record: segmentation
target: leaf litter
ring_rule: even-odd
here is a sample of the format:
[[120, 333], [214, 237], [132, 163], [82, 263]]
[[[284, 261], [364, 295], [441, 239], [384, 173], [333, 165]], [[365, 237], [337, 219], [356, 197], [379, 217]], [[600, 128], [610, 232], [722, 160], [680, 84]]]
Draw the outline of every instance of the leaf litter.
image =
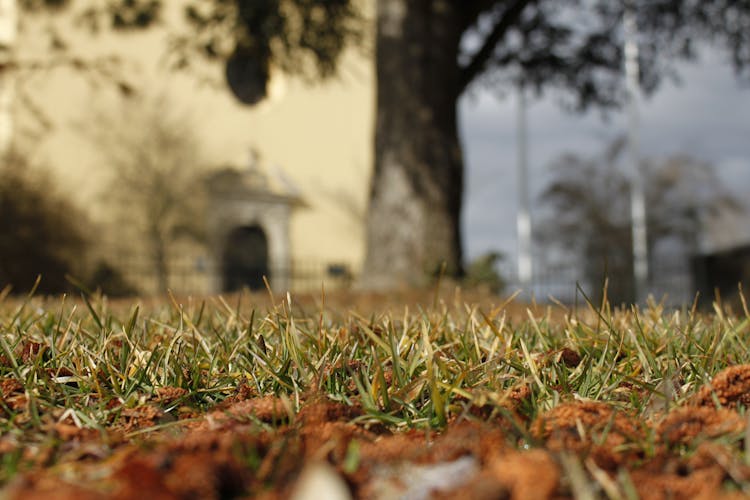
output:
[[744, 498], [750, 491], [750, 466], [746, 407], [750, 399], [750, 365], [730, 363], [744, 356], [748, 332], [717, 317], [686, 312], [681, 323], [653, 312], [599, 310], [552, 312], [543, 309], [532, 325], [510, 307], [460, 307], [404, 313], [401, 321], [387, 313], [371, 317], [317, 314], [289, 302], [271, 307], [265, 319], [219, 302], [208, 321], [185, 331], [160, 309], [136, 331], [135, 321], [118, 323], [113, 307], [100, 298], [95, 320], [76, 317], [77, 334], [55, 331], [53, 314], [15, 315], [16, 329], [0, 320], [0, 333], [6, 346], [0, 360], [2, 492], [4, 498], [207, 498], [571, 498], [582, 493], [611, 498]]

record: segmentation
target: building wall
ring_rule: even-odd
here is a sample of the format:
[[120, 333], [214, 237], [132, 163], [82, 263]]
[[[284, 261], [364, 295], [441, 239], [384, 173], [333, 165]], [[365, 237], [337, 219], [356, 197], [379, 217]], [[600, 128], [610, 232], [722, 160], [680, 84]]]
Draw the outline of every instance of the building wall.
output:
[[[73, 26], [72, 15], [21, 15], [16, 54], [22, 68], [34, 61], [54, 61], [45, 33], [51, 28], [59, 31], [69, 45], [68, 53], [87, 59], [115, 55], [123, 59], [119, 68], [140, 93], [163, 95], [194, 123], [200, 133], [203, 151], [211, 167], [245, 166], [250, 148], [256, 149], [269, 176], [274, 177], [278, 165], [296, 188], [308, 207], [296, 211], [291, 222], [292, 257], [299, 261], [345, 262], [356, 271], [362, 264], [364, 249], [363, 221], [372, 157], [372, 141], [374, 85], [371, 61], [354, 49], [345, 56], [337, 79], [313, 85], [276, 73], [272, 79], [272, 97], [256, 107], [244, 107], [235, 100], [223, 82], [223, 67], [202, 67], [215, 83], [209, 86], [193, 75], [170, 72], [164, 65], [168, 33], [178, 28], [180, 16], [179, 2], [169, 2], [165, 25], [140, 34], [114, 34], [105, 29], [97, 37]], [[120, 94], [112, 83], [95, 77], [95, 73], [77, 70], [64, 65], [15, 74], [14, 126], [16, 140], [32, 152], [35, 161], [51, 166], [60, 183], [95, 220], [106, 220], [105, 188], [108, 175], [94, 144], [82, 132], [96, 111], [116, 109]]]

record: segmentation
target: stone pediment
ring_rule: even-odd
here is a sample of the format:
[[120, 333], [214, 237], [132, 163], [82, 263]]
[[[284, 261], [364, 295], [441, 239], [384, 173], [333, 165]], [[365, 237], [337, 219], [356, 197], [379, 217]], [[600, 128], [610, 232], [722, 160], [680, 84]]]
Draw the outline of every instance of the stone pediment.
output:
[[[269, 179], [268, 175], [259, 168], [238, 169], [233, 167], [225, 167], [207, 176], [207, 186], [212, 199], [216, 201], [244, 200], [248, 201], [253, 200], [286, 204], [293, 206], [304, 206], [305, 204], [299, 194], [293, 186], [283, 185], [284, 183], [289, 184], [285, 177], [278, 179]], [[284, 175], [280, 172], [279, 177]]]

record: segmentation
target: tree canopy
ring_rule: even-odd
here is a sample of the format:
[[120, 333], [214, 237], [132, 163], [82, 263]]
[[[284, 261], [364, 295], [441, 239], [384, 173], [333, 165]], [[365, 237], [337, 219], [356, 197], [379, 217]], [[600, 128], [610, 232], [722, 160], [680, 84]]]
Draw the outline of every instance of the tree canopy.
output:
[[[496, 87], [501, 83], [523, 81], [538, 91], [560, 90], [568, 107], [581, 110], [593, 105], [607, 107], [618, 105], [623, 99], [622, 78], [623, 58], [621, 21], [625, 7], [632, 6], [638, 18], [642, 89], [654, 91], [665, 76], [677, 77], [674, 64], [678, 58], [695, 59], [699, 44], [707, 42], [724, 48], [739, 77], [750, 78], [750, 4], [728, 0], [704, 2], [684, 0], [474, 0], [453, 4], [455, 28], [462, 34], [456, 60], [460, 83], [454, 91], [458, 96], [477, 82]], [[172, 48], [176, 52], [175, 67], [188, 68], [198, 59], [218, 61], [231, 65], [242, 61], [242, 71], [253, 60], [255, 76], [267, 79], [271, 62], [282, 71], [312, 79], [334, 75], [341, 56], [347, 47], [362, 43], [370, 25], [363, 15], [363, 2], [356, 0], [185, 0], [183, 12], [191, 30], [179, 37]], [[108, 26], [116, 31], [146, 28], [158, 22], [165, 4], [164, 0], [110, 0], [102, 4], [75, 0], [17, 0], [22, 10], [75, 8], [83, 24], [96, 31]], [[424, 15], [428, 20], [430, 11], [445, 0], [410, 2], [403, 0], [378, 0], [378, 4], [401, 4], [407, 15]]]
[[[328, 78], [335, 74], [340, 57], [347, 47], [360, 45], [367, 30], [357, 1], [347, 0], [184, 0], [182, 7], [188, 30], [172, 38], [169, 49], [173, 69], [186, 70], [206, 61], [223, 63], [226, 67], [227, 82], [234, 93], [244, 104], [254, 104], [264, 98], [272, 66], [288, 74], [300, 76], [309, 81]], [[68, 9], [73, 11], [80, 24], [95, 33], [107, 28], [117, 31], [130, 31], [148, 28], [161, 22], [165, 3], [161, 0], [111, 0], [103, 4], [72, 0], [19, 0], [19, 7], [28, 12]], [[63, 47], [57, 33], [54, 42], [58, 48]]]
[[477, 79], [493, 85], [499, 80], [522, 80], [538, 90], [553, 89], [566, 92], [569, 106], [581, 110], [591, 105], [609, 107], [622, 103], [623, 66], [622, 21], [624, 10], [629, 5], [634, 9], [639, 33], [640, 80], [642, 88], [648, 92], [655, 91], [664, 76], [676, 76], [674, 62], [680, 58], [694, 59], [697, 55], [697, 47], [704, 42], [712, 42], [727, 49], [737, 74], [747, 79], [750, 56], [750, 5], [729, 0], [698, 2], [682, 0], [616, 1], [554, 0], [550, 1], [517, 0], [511, 1], [463, 2], [465, 39], [459, 55], [462, 86], [461, 92]]
[[[675, 60], [697, 58], [699, 45], [709, 43], [724, 48], [739, 78], [750, 78], [750, 6], [745, 2], [722, 0], [703, 2], [684, 0], [474, 0], [453, 4], [455, 28], [462, 34], [456, 57], [459, 85], [453, 90], [457, 97], [477, 82], [499, 90], [521, 80], [538, 91], [558, 91], [565, 106], [582, 111], [590, 106], [611, 107], [623, 102], [623, 79], [622, 18], [625, 7], [632, 6], [637, 18], [642, 89], [652, 93], [665, 76], [676, 77]], [[173, 42], [174, 67], [185, 70], [201, 59], [226, 63], [229, 80], [258, 87], [247, 91], [254, 95], [263, 91], [270, 74], [270, 64], [285, 72], [312, 79], [334, 76], [341, 56], [348, 46], [363, 44], [370, 26], [363, 14], [363, 2], [356, 0], [185, 0], [183, 12], [190, 28]], [[73, 0], [17, 0], [24, 11], [74, 8], [84, 25], [95, 31], [107, 26], [116, 30], [142, 29], [160, 22], [164, 0], [111, 0], [102, 4]], [[403, 5], [407, 15], [427, 15], [443, 0], [377, 2]]]

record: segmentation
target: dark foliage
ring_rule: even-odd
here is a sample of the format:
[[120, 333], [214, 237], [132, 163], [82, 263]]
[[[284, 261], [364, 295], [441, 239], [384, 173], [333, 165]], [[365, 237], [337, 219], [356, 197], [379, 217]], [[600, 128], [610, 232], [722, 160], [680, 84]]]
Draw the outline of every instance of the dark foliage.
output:
[[87, 245], [85, 235], [82, 228], [84, 219], [72, 203], [56, 193], [48, 179], [31, 171], [28, 162], [16, 153], [9, 153], [0, 163], [0, 288], [10, 284], [15, 292], [22, 292], [31, 289], [38, 275], [42, 276], [38, 291], [45, 293], [55, 293], [72, 288], [65, 277], [76, 272]]
[[[622, 100], [622, 16], [627, 2], [567, 0], [476, 0], [457, 3], [455, 25], [465, 35], [458, 50], [457, 69], [461, 72], [459, 95], [478, 79], [492, 82], [523, 79], [540, 92], [546, 89], [562, 90], [570, 99], [566, 103], [574, 109], [617, 106]], [[225, 62], [240, 58], [253, 61], [258, 74], [267, 81], [271, 64], [285, 72], [312, 78], [329, 77], [335, 74], [341, 55], [348, 46], [361, 45], [368, 35], [360, 4], [353, 0], [188, 0], [185, 15], [191, 30], [173, 41], [176, 68], [189, 68], [197, 58]], [[722, 0], [699, 2], [680, 0], [632, 0], [640, 33], [641, 84], [646, 91], [654, 91], [664, 76], [675, 76], [674, 61], [696, 57], [696, 47], [708, 41], [725, 48], [738, 75], [746, 77], [750, 54], [750, 6], [745, 2]], [[97, 28], [103, 23], [120, 30], [146, 28], [159, 21], [164, 2], [160, 0], [114, 0], [101, 6], [85, 7], [79, 14]], [[69, 0], [20, 0], [23, 9], [58, 8], [82, 4]], [[435, 2], [410, 2], [403, 0], [407, 15], [421, 15], [428, 21]], [[444, 47], [453, 53], [457, 47]]]
[[579, 0], [556, 0], [548, 1], [518, 0], [509, 2], [491, 1], [464, 2], [464, 28], [467, 36], [478, 43], [464, 43], [459, 56], [464, 91], [473, 81], [489, 79], [493, 85], [499, 80], [507, 83], [521, 79], [541, 92], [546, 89], [563, 91], [568, 97], [566, 104], [572, 108], [582, 110], [590, 106], [609, 107], [618, 105], [623, 99], [623, 83], [622, 16], [628, 2], [634, 7], [637, 17], [642, 88], [647, 92], [653, 92], [665, 76], [676, 77], [674, 63], [680, 59], [694, 59], [697, 55], [696, 48], [707, 41], [726, 49], [739, 76], [747, 77], [747, 68], [750, 59], [750, 4], [728, 0], [697, 2], [681, 0], [657, 0], [622, 2], [603, 0], [592, 3]]
[[155, 22], [159, 20], [163, 2], [159, 0], [117, 0], [100, 3], [82, 2], [76, 2], [72, 0], [18, 0], [19, 7], [26, 12], [35, 12], [44, 9], [55, 11], [74, 5], [81, 8], [77, 13], [77, 17], [89, 28], [96, 31], [103, 25], [108, 26], [116, 30], [126, 30], [148, 28]]
[[[227, 77], [230, 87], [243, 103], [254, 104], [264, 97], [266, 86], [270, 78], [272, 64], [286, 73], [301, 76], [310, 80], [334, 76], [340, 56], [350, 44], [359, 44], [363, 38], [364, 26], [358, 8], [352, 0], [331, 0], [325, 1], [303, 0], [288, 1], [278, 0], [191, 0], [184, 11], [191, 28], [190, 32], [176, 39], [174, 43], [175, 66], [179, 69], [189, 68], [196, 59], [227, 63]], [[243, 92], [242, 85], [250, 88]]]

